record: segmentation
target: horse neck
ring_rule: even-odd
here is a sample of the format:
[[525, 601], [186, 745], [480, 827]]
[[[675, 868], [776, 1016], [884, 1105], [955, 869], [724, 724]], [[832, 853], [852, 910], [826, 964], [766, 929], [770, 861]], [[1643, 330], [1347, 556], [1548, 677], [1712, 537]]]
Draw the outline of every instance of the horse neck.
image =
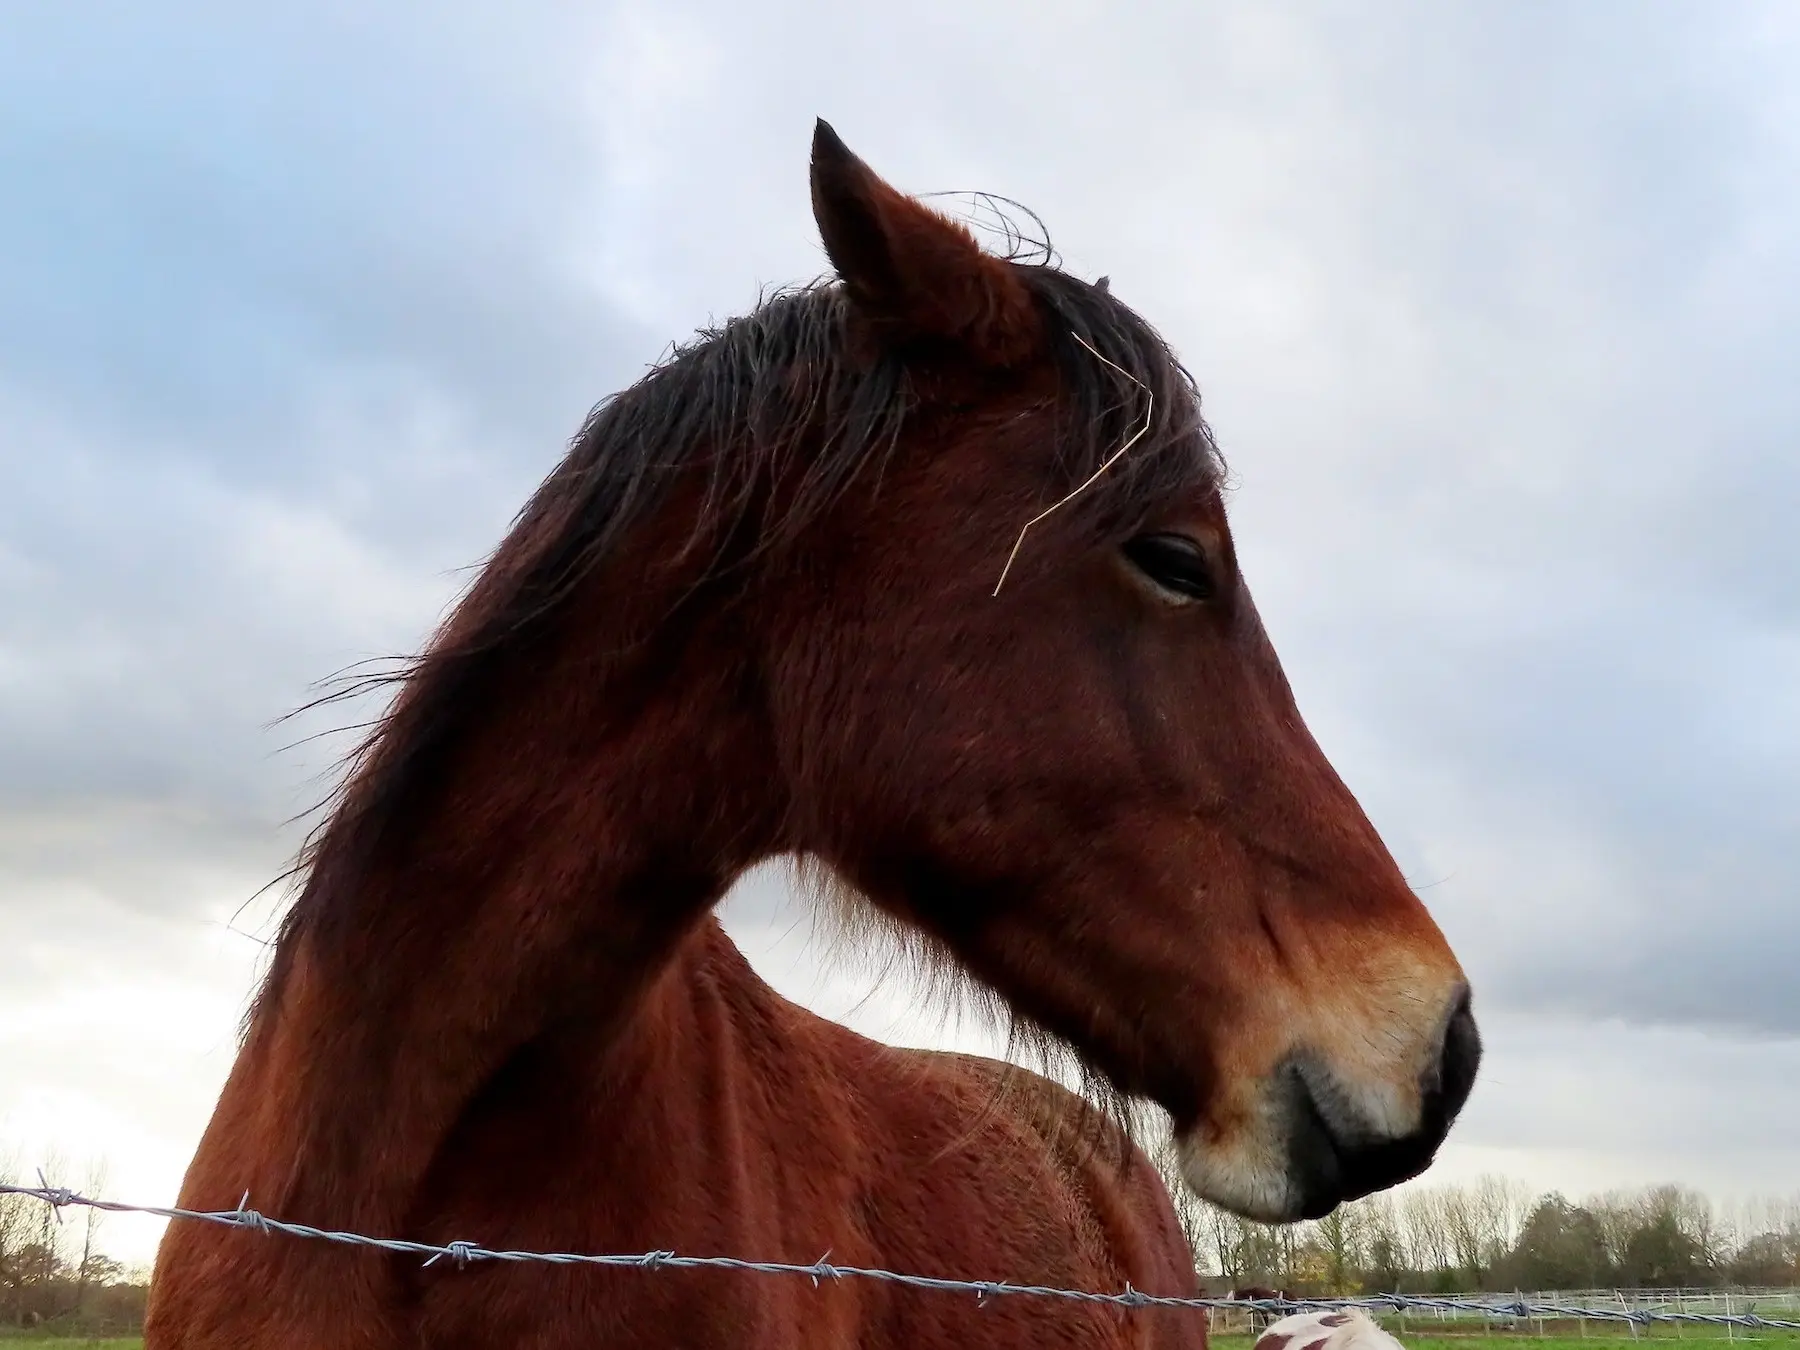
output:
[[256, 1203], [294, 1218], [385, 1231], [397, 1227], [442, 1141], [472, 1098], [509, 1058], [550, 1027], [577, 1019], [601, 1038], [622, 1032], [647, 992], [739, 871], [773, 848], [776, 811], [757, 720], [740, 687], [743, 653], [685, 639], [660, 656], [654, 645], [605, 679], [577, 660], [581, 680], [550, 678], [536, 664], [482, 701], [492, 712], [446, 756], [444, 780], [391, 844], [363, 857], [334, 855], [329, 833], [252, 1019], [250, 1032], [187, 1186], [190, 1202], [231, 1205], [248, 1186]]

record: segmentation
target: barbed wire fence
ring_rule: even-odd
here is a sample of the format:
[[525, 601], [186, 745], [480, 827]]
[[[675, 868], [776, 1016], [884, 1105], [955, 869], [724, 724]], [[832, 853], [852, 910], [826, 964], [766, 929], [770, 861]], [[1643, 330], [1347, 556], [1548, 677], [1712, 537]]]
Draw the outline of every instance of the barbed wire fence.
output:
[[1392, 1294], [1313, 1298], [1236, 1299], [1220, 1297], [1154, 1295], [1129, 1286], [1117, 1291], [1071, 1289], [994, 1279], [956, 1279], [830, 1262], [829, 1253], [808, 1264], [714, 1255], [691, 1255], [664, 1249], [628, 1254], [493, 1249], [468, 1240], [438, 1244], [333, 1230], [271, 1218], [250, 1207], [247, 1193], [236, 1209], [211, 1211], [133, 1204], [85, 1196], [73, 1190], [49, 1185], [40, 1173], [38, 1186], [0, 1183], [0, 1194], [34, 1199], [49, 1205], [58, 1217], [69, 1207], [231, 1227], [268, 1237], [283, 1236], [419, 1257], [427, 1267], [446, 1260], [459, 1269], [487, 1262], [629, 1269], [651, 1272], [678, 1270], [723, 1270], [753, 1275], [807, 1278], [817, 1287], [830, 1281], [869, 1280], [936, 1293], [972, 1296], [978, 1307], [998, 1298], [1035, 1298], [1117, 1306], [1128, 1309], [1168, 1308], [1277, 1317], [1303, 1311], [1355, 1308], [1374, 1314], [1430, 1313], [1459, 1319], [1589, 1321], [1643, 1327], [1661, 1324], [1709, 1326], [1729, 1329], [1800, 1331], [1800, 1320], [1762, 1317], [1752, 1310], [1720, 1313], [1626, 1305], [1621, 1296], [1618, 1307], [1572, 1302]]

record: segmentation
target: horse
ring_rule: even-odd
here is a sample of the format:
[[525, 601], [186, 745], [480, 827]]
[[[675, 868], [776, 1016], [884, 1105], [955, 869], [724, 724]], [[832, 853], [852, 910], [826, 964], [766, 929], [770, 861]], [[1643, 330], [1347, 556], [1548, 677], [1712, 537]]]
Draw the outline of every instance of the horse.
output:
[[[1119, 1100], [1166, 1112], [1185, 1184], [1202, 1197], [1263, 1220], [1312, 1217], [1426, 1168], [1471, 1088], [1480, 1053], [1467, 982], [1447, 942], [1306, 728], [1240, 572], [1225, 512], [1223, 467], [1192, 378], [1152, 327], [1112, 293], [1047, 261], [987, 252], [965, 226], [883, 181], [821, 121], [811, 146], [811, 206], [832, 271], [692, 340], [596, 409], [397, 686], [309, 841], [233, 1066], [179, 1192], [184, 1208], [237, 1209], [360, 1234], [526, 1250], [707, 1254], [1112, 1291], [1189, 1295], [1198, 1281], [1165, 1184], [1113, 1111], [1082, 1127], [1080, 1094], [992, 1061], [880, 1045], [786, 1001], [760, 980], [713, 914], [734, 877], [769, 859], [803, 859], [1045, 1044], [1065, 1047]], [[1203, 1344], [1200, 1313], [755, 1274], [440, 1261], [178, 1221], [161, 1241], [147, 1320], [148, 1350], [392, 1350], [396, 1347], [1165, 1347]]]
[[1380, 1327], [1369, 1314], [1358, 1307], [1333, 1310], [1317, 1310], [1294, 1314], [1275, 1322], [1262, 1332], [1254, 1343], [1253, 1350], [1405, 1350], [1400, 1342]]
[[[1227, 1298], [1231, 1301], [1291, 1304], [1294, 1300], [1291, 1291], [1260, 1286], [1233, 1288]], [[1277, 1319], [1277, 1314], [1252, 1308], [1249, 1312], [1248, 1319], [1252, 1329], [1258, 1331], [1267, 1330]]]

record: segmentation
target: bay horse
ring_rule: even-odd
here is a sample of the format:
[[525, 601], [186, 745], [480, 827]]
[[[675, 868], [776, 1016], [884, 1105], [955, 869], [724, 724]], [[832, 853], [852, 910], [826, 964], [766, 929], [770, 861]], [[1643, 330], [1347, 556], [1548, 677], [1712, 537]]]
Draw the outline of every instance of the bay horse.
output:
[[[1290, 1303], [1294, 1301], [1291, 1291], [1260, 1286], [1250, 1286], [1233, 1289], [1228, 1296], [1229, 1300], [1256, 1303]], [[1278, 1314], [1252, 1308], [1249, 1312], [1248, 1319], [1252, 1329], [1261, 1332], [1278, 1320]]]
[[[834, 273], [701, 336], [596, 410], [402, 682], [313, 839], [232, 1069], [179, 1200], [368, 1234], [522, 1249], [678, 1252], [878, 1266], [921, 1274], [1185, 1295], [1197, 1281], [1167, 1190], [1144, 1155], [1100, 1115], [1115, 1152], [1082, 1143], [1077, 1095], [987, 1060], [879, 1045], [787, 1002], [757, 977], [712, 913], [735, 876], [771, 857], [812, 859], [1047, 1040], [1066, 1046], [1121, 1096], [1167, 1112], [1190, 1188], [1247, 1216], [1291, 1221], [1416, 1174], [1427, 1165], [1470, 1089], [1480, 1051], [1463, 971], [1305, 726], [1240, 575], [1223, 504], [1221, 465], [1190, 377], [1155, 332], [1102, 284], [984, 251], [968, 230], [880, 179], [820, 122], [810, 164], [813, 212]], [[921, 1292], [867, 1281], [441, 1262], [176, 1222], [159, 1250], [146, 1332], [148, 1350], [392, 1350], [396, 1347], [1017, 1347], [1200, 1345], [1202, 1314]]]

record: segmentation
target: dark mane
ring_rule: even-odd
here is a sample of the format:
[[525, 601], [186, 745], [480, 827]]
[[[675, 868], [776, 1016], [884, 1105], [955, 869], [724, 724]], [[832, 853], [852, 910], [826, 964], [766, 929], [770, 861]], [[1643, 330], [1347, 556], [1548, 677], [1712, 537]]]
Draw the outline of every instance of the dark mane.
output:
[[[496, 640], [532, 620], [576, 581], [607, 560], [618, 540], [660, 504], [662, 487], [703, 460], [708, 489], [696, 535], [727, 537], [761, 495], [773, 495], [787, 503], [782, 517], [762, 522], [761, 545], [788, 540], [860, 477], [880, 472], [917, 400], [906, 364], [890, 354], [865, 364], [847, 355], [843, 291], [832, 283], [776, 291], [749, 314], [696, 334], [638, 382], [598, 404], [572, 442], [570, 453], [522, 513], [515, 535], [541, 519], [557, 518], [561, 531], [508, 606], [488, 616], [486, 637]], [[1132, 379], [1154, 394], [1154, 425], [1100, 494], [1116, 511], [1131, 512], [1218, 469], [1217, 451], [1199, 413], [1197, 389], [1190, 375], [1150, 326], [1103, 289], [1047, 267], [1020, 267], [1049, 318], [1065, 418], [1058, 466], [1071, 487], [1086, 477], [1141, 426], [1145, 398]], [[1129, 375], [1129, 379], [1097, 361], [1082, 341]]]
[[[859, 362], [850, 351], [842, 286], [819, 283], [776, 292], [751, 312], [679, 345], [641, 380], [595, 407], [562, 462], [536, 492], [444, 629], [418, 657], [344, 680], [319, 703], [368, 695], [398, 683], [402, 692], [349, 760], [342, 783], [289, 877], [306, 875], [306, 885], [282, 921], [280, 946], [305, 926], [329, 941], [347, 920], [333, 903], [331, 875], [356, 868], [413, 810], [504, 657], [541, 637], [559, 603], [578, 582], [609, 562], [623, 537], [658, 509], [670, 484], [699, 470], [706, 486], [690, 550], [714, 542], [702, 574], [721, 563], [718, 543], [752, 528], [751, 555], [790, 539], [866, 475], [879, 475], [920, 399], [908, 365], [892, 355]], [[1145, 424], [1145, 390], [1153, 396], [1149, 429], [1080, 501], [1079, 510], [1097, 523], [1139, 514], [1177, 488], [1217, 480], [1222, 468], [1191, 377], [1154, 330], [1108, 291], [1048, 266], [1017, 265], [1047, 320], [1058, 374], [1060, 425], [1049, 504], [1084, 480]], [[755, 519], [772, 498], [785, 504], [778, 517]], [[277, 955], [271, 984], [287, 964]]]

